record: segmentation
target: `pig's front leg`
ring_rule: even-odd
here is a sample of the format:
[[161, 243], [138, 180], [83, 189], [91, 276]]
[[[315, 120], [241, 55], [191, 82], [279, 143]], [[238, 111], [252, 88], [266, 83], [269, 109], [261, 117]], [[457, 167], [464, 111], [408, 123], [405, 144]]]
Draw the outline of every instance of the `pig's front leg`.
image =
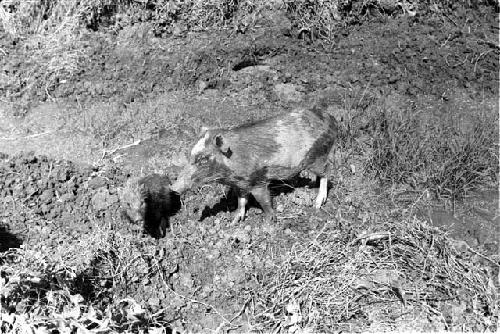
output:
[[232, 224], [236, 224], [239, 222], [244, 220], [246, 212], [246, 206], [248, 202], [246, 195], [238, 195], [238, 205], [237, 212], [232, 222]]

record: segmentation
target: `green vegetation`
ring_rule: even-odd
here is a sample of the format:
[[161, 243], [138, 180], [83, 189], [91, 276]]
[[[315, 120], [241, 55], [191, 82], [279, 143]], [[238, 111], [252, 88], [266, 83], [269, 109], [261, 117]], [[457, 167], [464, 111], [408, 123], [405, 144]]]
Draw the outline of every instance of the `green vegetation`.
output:
[[497, 183], [499, 170], [498, 159], [498, 116], [496, 112], [497, 106], [484, 103], [475, 108], [470, 102], [465, 109], [456, 103], [443, 103], [440, 108], [425, 110], [417, 110], [410, 106], [400, 109], [383, 109], [375, 113], [369, 121], [373, 126], [371, 150], [366, 169], [386, 184], [406, 184], [417, 190], [428, 189], [439, 197], [455, 200], [482, 186]]

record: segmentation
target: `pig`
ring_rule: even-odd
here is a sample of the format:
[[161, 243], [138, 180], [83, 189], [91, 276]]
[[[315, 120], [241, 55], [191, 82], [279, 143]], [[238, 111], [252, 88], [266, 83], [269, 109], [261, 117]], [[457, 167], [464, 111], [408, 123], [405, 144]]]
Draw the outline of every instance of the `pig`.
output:
[[230, 129], [204, 129], [199, 140], [191, 150], [189, 162], [182, 170], [170, 189], [180, 194], [193, 187], [212, 182], [216, 182], [232, 187], [238, 195], [238, 208], [233, 223], [244, 220], [249, 195], [251, 193], [262, 209], [268, 222], [274, 222], [276, 218], [268, 186], [271, 180], [287, 180], [306, 170], [320, 178], [319, 191], [315, 201], [315, 207], [319, 208], [326, 202], [328, 177], [331, 168], [328, 157], [329, 153], [340, 137], [336, 120], [323, 109], [313, 108], [309, 109], [298, 109], [270, 118], [243, 125]]
[[166, 233], [166, 229], [168, 225], [168, 218], [175, 210], [174, 195], [170, 189], [170, 180], [168, 176], [157, 174], [153, 174], [139, 178], [135, 177], [128, 180], [120, 194], [120, 197], [125, 214], [129, 220], [135, 223], [143, 223], [144, 230], [155, 238], [165, 237]]

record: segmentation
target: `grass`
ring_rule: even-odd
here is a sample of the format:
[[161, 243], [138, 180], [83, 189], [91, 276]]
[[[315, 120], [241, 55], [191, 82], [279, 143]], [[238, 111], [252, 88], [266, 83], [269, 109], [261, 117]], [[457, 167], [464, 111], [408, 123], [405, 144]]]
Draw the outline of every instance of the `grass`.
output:
[[[348, 186], [347, 208], [337, 204], [335, 218], [321, 219], [322, 231], [308, 238], [299, 240], [280, 258], [275, 258], [271, 268], [253, 288], [248, 306], [236, 305], [250, 312], [252, 329], [259, 330], [289, 329], [323, 331], [333, 327], [341, 330], [406, 328], [456, 330], [464, 328], [479, 331], [494, 329], [498, 309], [495, 289], [481, 267], [455, 248], [455, 242], [443, 232], [406, 213], [387, 214], [388, 208], [376, 209], [369, 202], [368, 193], [359, 194]], [[91, 232], [70, 240], [60, 235], [42, 236], [40, 244], [28, 243], [22, 248], [2, 254], [0, 259], [4, 291], [2, 309], [14, 312], [2, 318], [2, 326], [9, 331], [24, 328], [44, 327], [48, 329], [95, 328], [114, 331], [155, 330], [161, 326], [173, 326], [170, 316], [189, 303], [203, 306], [212, 313], [223, 313], [201, 299], [196, 300], [187, 293], [177, 295], [166, 286], [143, 295], [164, 294], [163, 300], [173, 297], [172, 305], [153, 310], [148, 300], [139, 300], [142, 293], [131, 289], [140, 289], [150, 281], [163, 282], [175, 269], [173, 258], [161, 254], [179, 238], [198, 248], [198, 239], [207, 239], [216, 223], [191, 221], [200, 214], [184, 208], [181, 213], [186, 220], [178, 224], [178, 236], [156, 245], [131, 233], [121, 233], [97, 220]], [[472, 156], [484, 157], [484, 151], [496, 147], [495, 134], [481, 145], [460, 147], [476, 137], [479, 130], [495, 131], [496, 101], [483, 100], [480, 104], [460, 93], [447, 103], [424, 98], [410, 108], [407, 99], [374, 99], [369, 91], [363, 90], [345, 98], [345, 108], [339, 111], [352, 155], [362, 154], [368, 171], [384, 182], [423, 188], [437, 187], [432, 178], [415, 178], [422, 173], [432, 175], [441, 168], [454, 180], [462, 180], [453, 173], [462, 173], [462, 169], [450, 164], [435, 163], [424, 154], [415, 156], [417, 152], [436, 152], [453, 159], [457, 152], [467, 151]], [[68, 123], [105, 142], [122, 140], [125, 134], [136, 135], [154, 128], [177, 126], [189, 132], [172, 137], [172, 151], [180, 144], [186, 150], [203, 118], [209, 125], [226, 126], [241, 122], [237, 117], [260, 116], [263, 111], [226, 106], [235, 113], [228, 116], [221, 103], [212, 101], [210, 106], [201, 96], [185, 105], [170, 95], [147, 103], [131, 103], [125, 108], [102, 103], [77, 112], [68, 119]], [[214, 247], [215, 236], [206, 247], [209, 254], [215, 249], [224, 261], [235, 256], [233, 246]], [[382, 149], [398, 153], [398, 159], [380, 160], [384, 169], [373, 160]], [[356, 218], [346, 218], [358, 207], [369, 230], [360, 229]], [[436, 142], [446, 147], [450, 141], [457, 144], [456, 151], [435, 150]], [[207, 190], [203, 190], [194, 201], [197, 208], [207, 201]], [[230, 292], [247, 296], [250, 292], [233, 285]], [[220, 325], [225, 325], [232, 317], [216, 315]], [[361, 187], [367, 188], [367, 180], [361, 180]], [[303, 211], [303, 203], [294, 208]], [[360, 127], [361, 122], [369, 124], [366, 128]], [[412, 179], [428, 181], [411, 183]], [[298, 191], [286, 196], [298, 196]], [[464, 190], [471, 185], [463, 183]], [[213, 220], [226, 216], [219, 214]]]
[[429, 190], [439, 197], [453, 200], [462, 198], [475, 189], [497, 182], [499, 169], [498, 160], [498, 119], [496, 102], [476, 105], [471, 99], [465, 101], [455, 96], [450, 102], [438, 103], [426, 110], [419, 110], [415, 107], [389, 108], [383, 107], [374, 112], [369, 121], [373, 124], [371, 146], [367, 163], [367, 171], [378, 178], [385, 184], [404, 184], [413, 189], [422, 190]]
[[33, 244], [2, 253], [0, 257], [0, 270], [2, 274], [2, 302], [0, 327], [4, 333], [35, 331], [42, 329], [65, 332], [69, 329], [73, 330], [116, 331], [130, 330], [137, 327], [154, 329], [158, 324], [154, 315], [145, 308], [124, 294], [115, 294], [116, 290], [126, 291], [125, 287], [127, 283], [144, 276], [143, 270], [149, 255], [147, 245], [134, 235], [117, 233], [112, 227], [96, 220], [92, 223], [94, 233], [81, 236], [80, 241], [61, 238], [53, 239], [54, 243]]
[[[462, 259], [453, 246], [453, 242], [438, 230], [417, 219], [408, 220], [400, 219], [381, 224], [372, 221], [373, 231], [356, 234], [353, 230], [346, 234], [334, 221], [327, 222], [319, 234], [307, 243], [296, 243], [269, 281], [259, 292], [258, 304], [261, 311], [254, 314], [255, 324], [262, 330], [303, 330], [313, 332], [326, 332], [334, 330], [352, 331], [382, 328], [414, 330], [423, 324], [416, 320], [436, 317], [448, 318], [442, 330], [470, 330], [477, 331], [492, 330], [497, 309], [496, 298], [496, 289], [489, 284], [487, 279], [478, 275], [478, 269], [466, 259]], [[450, 311], [448, 302], [467, 304], [470, 309], [465, 313]], [[475, 323], [475, 313], [485, 311], [492, 317], [488, 321]], [[361, 326], [356, 328], [357, 320]]]
[[[488, 331], [493, 330], [498, 309], [496, 290], [480, 267], [455, 248], [455, 242], [444, 233], [422, 221], [402, 214], [388, 216], [386, 212], [374, 212], [366, 223], [370, 227], [367, 231], [352, 221], [346, 221], [347, 211], [340, 207], [336, 218], [323, 221], [320, 231], [306, 240], [296, 241], [286, 254], [273, 260], [273, 264], [250, 292], [235, 285], [230, 289], [252, 298], [243, 305], [235, 305], [249, 312], [252, 330], [306, 330], [310, 331], [388, 329], [426, 330], [423, 325], [430, 325], [427, 329]], [[106, 225], [97, 219], [92, 222], [92, 231], [74, 239], [48, 235], [42, 228], [40, 235], [44, 242], [30, 242], [19, 248], [0, 254], [0, 266], [2, 290], [1, 326], [6, 333], [38, 329], [57, 330], [131, 331], [146, 330], [156, 333], [173, 326], [172, 316], [188, 304], [203, 305], [205, 312], [211, 311], [222, 326], [229, 325], [231, 317], [223, 316], [217, 307], [183, 293], [182, 284], [174, 290], [168, 287], [169, 273], [176, 272], [175, 249], [187, 240], [196, 244], [199, 240], [182, 232], [171, 240], [156, 244], [133, 233], [124, 233], [116, 226]], [[150, 282], [163, 282], [163, 287], [155, 291], [143, 290], [146, 296], [169, 296], [161, 308], [151, 308], [151, 299], [141, 299], [141, 292], [134, 289], [148, 289]], [[180, 229], [200, 228], [195, 234], [208, 229], [197, 221], [189, 228], [187, 222]], [[208, 252], [213, 248], [225, 253], [225, 249], [212, 245]]]

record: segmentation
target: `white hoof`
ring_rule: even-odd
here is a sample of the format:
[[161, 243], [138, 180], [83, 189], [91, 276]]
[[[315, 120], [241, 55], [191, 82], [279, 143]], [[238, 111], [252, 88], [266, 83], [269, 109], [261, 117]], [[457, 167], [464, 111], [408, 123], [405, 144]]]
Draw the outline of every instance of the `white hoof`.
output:
[[246, 210], [247, 199], [244, 197], [240, 197], [238, 203], [238, 211], [232, 222], [232, 224], [236, 224], [239, 222], [245, 220]]
[[320, 183], [319, 192], [317, 197], [315, 201], [315, 208], [318, 209], [326, 202], [327, 198], [327, 183], [328, 181], [326, 177], [324, 177], [320, 179]]
[[315, 207], [316, 209], [320, 209], [322, 205], [326, 202], [327, 198], [327, 195], [325, 194], [323, 194], [319, 193], [315, 201]]
[[232, 223], [233, 225], [238, 223], [244, 220], [245, 216], [244, 212], [242, 216], [241, 212], [238, 212], [235, 216], [233, 220], [232, 219]]

